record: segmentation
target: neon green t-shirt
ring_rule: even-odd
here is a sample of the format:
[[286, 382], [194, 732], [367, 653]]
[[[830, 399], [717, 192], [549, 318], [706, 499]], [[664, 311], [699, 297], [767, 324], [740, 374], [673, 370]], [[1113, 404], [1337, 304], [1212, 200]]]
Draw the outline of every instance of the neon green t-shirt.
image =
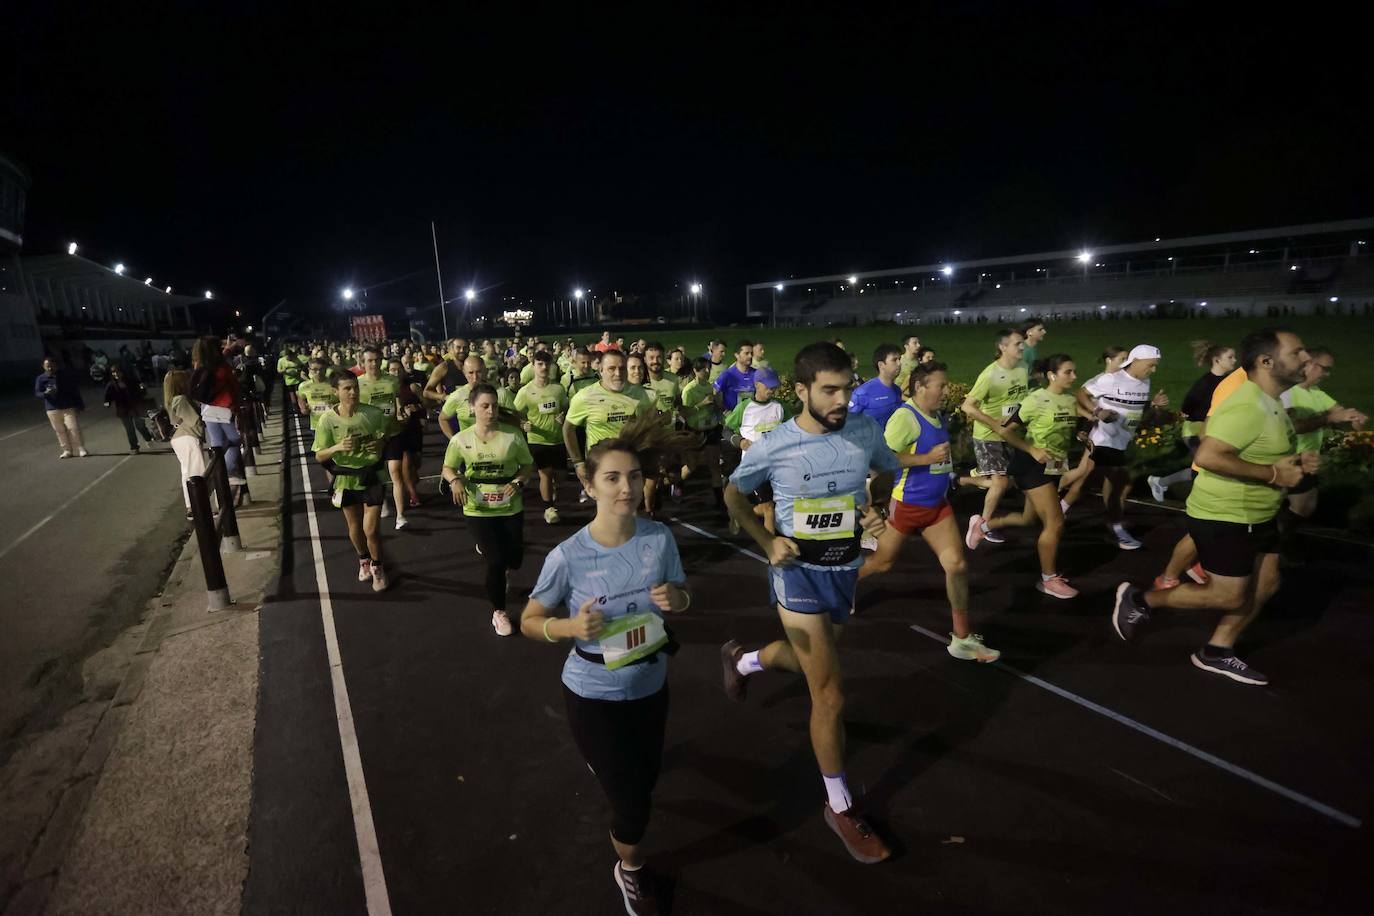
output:
[[519, 389], [515, 397], [514, 410], [530, 424], [528, 438], [530, 443], [544, 445], [559, 445], [563, 444], [562, 431], [562, 417], [569, 405], [569, 397], [561, 384], [551, 382], [541, 388], [533, 381]]
[[720, 425], [720, 419], [714, 399], [715, 391], [710, 382], [698, 382], [694, 376], [681, 387], [680, 396], [684, 421], [690, 429], [701, 431], [712, 429]]
[[302, 375], [302, 366], [297, 358], [283, 355], [278, 359], [277, 372], [282, 378], [285, 385], [294, 387], [300, 383]]
[[487, 372], [489, 377], [495, 378], [497, 374], [503, 365], [501, 358], [493, 354], [494, 355], [481, 357], [482, 361], [487, 368]]
[[[979, 375], [967, 396], [978, 403], [982, 412], [993, 417], [1008, 417], [1028, 392], [1027, 371], [1022, 367], [1007, 369], [995, 362], [986, 367]], [[999, 434], [980, 421], [975, 420], [973, 426], [973, 438], [985, 440], [997, 440], [1001, 438]]]
[[[1300, 386], [1295, 386], [1282, 393], [1281, 402], [1290, 412], [1290, 416], [1295, 419], [1303, 420], [1322, 415], [1337, 405], [1336, 401], [1318, 387], [1306, 388]], [[1297, 452], [1319, 451], [1330, 432], [1330, 428], [1323, 427], [1304, 433], [1297, 433]]]
[[439, 414], [440, 418], [456, 418], [459, 430], [468, 429], [474, 422], [471, 406], [468, 399], [471, 384], [458, 387], [447, 396], [441, 407]]
[[594, 373], [587, 375], [574, 377], [570, 372], [566, 372], [561, 378], [561, 383], [570, 398], [583, 389], [599, 383], [599, 376]]
[[499, 408], [514, 412], [515, 408], [515, 399], [518, 392], [503, 385], [497, 388], [497, 403]]
[[638, 385], [626, 384], [621, 392], [612, 392], [600, 384], [583, 389], [572, 396], [566, 415], [566, 422], [576, 426], [585, 426], [587, 433], [586, 445], [588, 449], [603, 439], [614, 437], [624, 425], [632, 419], [653, 409], [653, 401], [645, 390]]
[[679, 385], [676, 379], [666, 374], [658, 380], [649, 379], [643, 387], [653, 399], [655, 408], [664, 414], [665, 425], [672, 426], [674, 421], [674, 416], [679, 400]]
[[321, 416], [339, 401], [332, 386], [326, 382], [304, 381], [297, 387], [297, 394], [305, 398], [310, 411], [310, 427], [313, 432], [317, 427]]
[[467, 489], [463, 512], [465, 516], [491, 517], [516, 515], [523, 511], [522, 493], [506, 494], [505, 487], [522, 467], [534, 463], [527, 444], [521, 432], [505, 424], [498, 424], [490, 438], [485, 441], [478, 437], [475, 426], [462, 430], [450, 440], [445, 452], [444, 466], [462, 472], [467, 480]]
[[1053, 394], [1047, 389], [1040, 388], [1030, 393], [1021, 401], [1019, 415], [1025, 426], [1025, 437], [1028, 442], [1048, 452], [1055, 460], [1045, 466], [1045, 474], [1062, 474], [1067, 470], [1064, 466], [1076, 424], [1077, 413], [1075, 396], [1070, 393]]
[[[1279, 400], [1269, 397], [1255, 382], [1247, 381], [1215, 409], [1207, 421], [1205, 437], [1217, 439], [1237, 449], [1242, 460], [1268, 466], [1297, 451], [1297, 437], [1290, 419]], [[1237, 479], [1200, 468], [1187, 501], [1187, 514], [1195, 518], [1249, 524], [1266, 523], [1276, 515], [1283, 498], [1284, 490], [1263, 482]]]
[[521, 385], [526, 384], [533, 380], [534, 374], [534, 367], [532, 362], [522, 367], [520, 374], [520, 381]]
[[401, 426], [396, 417], [396, 402], [400, 387], [400, 380], [388, 374], [381, 375], [376, 379], [371, 379], [365, 374], [358, 377], [359, 402], [375, 407], [382, 411], [389, 419], [389, 435], [395, 435], [400, 432]]
[[[721, 363], [712, 363], [708, 380], [713, 383], [726, 368], [726, 364], [722, 361]], [[734, 365], [732, 363], [728, 365]]]
[[[352, 450], [335, 453], [332, 460], [338, 468], [365, 468], [377, 462], [382, 452], [382, 444], [388, 435], [388, 418], [375, 406], [358, 403], [350, 417], [342, 417], [334, 407], [322, 414], [317, 424], [311, 450], [317, 452], [340, 443], [351, 434], [357, 439]], [[334, 479], [334, 489], [353, 490], [365, 489], [360, 476], [340, 472]], [[378, 483], [390, 484], [385, 461], [377, 467]]]

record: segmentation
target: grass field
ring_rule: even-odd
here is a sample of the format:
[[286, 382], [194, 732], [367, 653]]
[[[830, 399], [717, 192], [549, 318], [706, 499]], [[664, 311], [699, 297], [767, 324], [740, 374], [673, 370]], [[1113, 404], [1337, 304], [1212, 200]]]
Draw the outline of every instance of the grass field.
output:
[[[1062, 352], [1075, 356], [1081, 381], [1101, 370], [1098, 357], [1106, 346], [1146, 343], [1159, 347], [1164, 355], [1155, 378], [1155, 389], [1168, 391], [1175, 407], [1202, 371], [1192, 363], [1189, 342], [1201, 338], [1236, 345], [1247, 331], [1272, 323], [1272, 319], [1229, 319], [1134, 321], [1090, 321], [1051, 323], [1038, 351], [1041, 356]], [[713, 331], [648, 330], [644, 337], [657, 336], [667, 347], [683, 346], [690, 355], [699, 355], [713, 336], [727, 341], [727, 363], [738, 339], [763, 340], [769, 360], [778, 371], [790, 373], [793, 356], [804, 344], [838, 335], [848, 351], [858, 354], [864, 377], [872, 376], [871, 351], [883, 342], [899, 343], [907, 327], [874, 326], [823, 329], [719, 328]], [[1285, 323], [1309, 345], [1326, 345], [1336, 357], [1336, 366], [1324, 389], [1342, 403], [1368, 410], [1374, 407], [1374, 361], [1367, 357], [1374, 347], [1374, 323], [1358, 317], [1293, 317]], [[994, 358], [996, 325], [934, 325], [910, 327], [925, 346], [933, 347], [955, 381], [971, 384], [983, 367]], [[618, 333], [633, 341], [638, 332], [629, 328]]]

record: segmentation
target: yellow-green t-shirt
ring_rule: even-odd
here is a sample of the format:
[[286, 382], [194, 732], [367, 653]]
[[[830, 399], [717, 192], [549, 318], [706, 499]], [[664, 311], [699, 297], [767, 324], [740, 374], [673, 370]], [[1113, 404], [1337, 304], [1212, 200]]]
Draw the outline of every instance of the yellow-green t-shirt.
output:
[[594, 373], [588, 375], [575, 377], [569, 371], [561, 377], [561, 384], [567, 392], [570, 398], [585, 388], [595, 385], [599, 382], [599, 376]]
[[679, 385], [676, 379], [666, 374], [662, 378], [655, 380], [651, 378], [643, 386], [653, 399], [655, 408], [664, 415], [665, 424], [671, 426], [679, 400]]
[[599, 384], [582, 389], [572, 396], [566, 415], [566, 422], [576, 426], [586, 425], [587, 435], [586, 447], [590, 448], [601, 440], [615, 436], [625, 424], [635, 417], [646, 413], [653, 409], [653, 401], [647, 392], [639, 386], [626, 383], [621, 392], [612, 392]]
[[310, 412], [310, 427], [313, 432], [317, 427], [321, 416], [339, 401], [332, 386], [326, 382], [304, 381], [297, 387], [297, 394], [306, 399]]
[[1048, 389], [1040, 388], [1031, 392], [1020, 402], [1019, 415], [1025, 426], [1025, 438], [1031, 444], [1048, 452], [1056, 461], [1046, 466], [1045, 474], [1063, 474], [1066, 469], [1064, 465], [1076, 425], [1077, 413], [1077, 401], [1073, 394], [1066, 392], [1054, 395]]
[[396, 405], [400, 387], [400, 380], [388, 374], [381, 375], [376, 379], [371, 379], [365, 374], [358, 377], [359, 402], [375, 407], [382, 411], [389, 419], [389, 435], [395, 435], [400, 432], [401, 426], [396, 417]]
[[[1297, 437], [1293, 425], [1281, 403], [1268, 395], [1254, 382], [1246, 381], [1208, 417], [1204, 438], [1215, 438], [1237, 449], [1242, 460], [1261, 465], [1272, 465], [1280, 459], [1297, 451]], [[1260, 481], [1243, 480], [1200, 469], [1187, 501], [1187, 514], [1194, 518], [1248, 524], [1266, 523], [1276, 515], [1283, 498], [1284, 490]]]
[[286, 386], [297, 386], [301, 380], [302, 366], [297, 358], [283, 355], [278, 360], [277, 371]]
[[[1307, 388], [1297, 385], [1284, 392], [1280, 400], [1284, 407], [1291, 411], [1290, 416], [1300, 420], [1304, 420], [1323, 415], [1337, 405], [1337, 401], [1318, 387]], [[1326, 426], [1307, 432], [1297, 434], [1297, 452], [1320, 451], [1325, 440], [1331, 432]]]
[[[338, 444], [351, 434], [356, 437], [355, 447], [351, 451], [335, 453], [332, 459], [337, 468], [365, 468], [376, 463], [382, 454], [382, 445], [388, 435], [388, 418], [375, 406], [358, 403], [350, 417], [342, 417], [334, 407], [322, 414], [317, 424], [311, 450], [317, 452]], [[339, 472], [334, 479], [334, 489], [353, 490], [365, 489], [361, 476]], [[384, 461], [377, 467], [378, 483], [387, 484], [391, 483]]]
[[520, 381], [521, 385], [529, 383], [534, 378], [534, 367], [533, 362], [529, 362], [521, 369], [520, 376]]
[[[992, 417], [1008, 418], [1028, 392], [1027, 373], [1024, 367], [1007, 369], [995, 362], [986, 367], [980, 374], [969, 392], [968, 397], [977, 402], [982, 412]], [[999, 434], [982, 422], [974, 420], [973, 437], [982, 440], [997, 440], [1001, 438]]]
[[720, 425], [720, 418], [713, 399], [715, 390], [710, 382], [698, 382], [694, 376], [684, 384], [680, 391], [683, 418], [688, 428], [699, 431], [712, 429]]
[[559, 445], [563, 444], [562, 431], [562, 417], [569, 405], [569, 397], [561, 384], [551, 382], [541, 388], [533, 381], [520, 388], [515, 397], [514, 410], [530, 424], [528, 436], [530, 444]]
[[439, 414], [440, 418], [456, 418], [458, 426], [460, 431], [469, 427], [474, 423], [471, 406], [468, 399], [471, 383], [454, 389], [446, 398], [441, 407]]
[[445, 452], [444, 466], [462, 472], [469, 484], [463, 509], [464, 515], [483, 517], [516, 515], [523, 511], [522, 494], [518, 491], [509, 497], [504, 494], [505, 487], [522, 467], [534, 463], [527, 444], [521, 432], [505, 424], [498, 424], [490, 439], [484, 441], [478, 437], [475, 426], [462, 430], [450, 440]]

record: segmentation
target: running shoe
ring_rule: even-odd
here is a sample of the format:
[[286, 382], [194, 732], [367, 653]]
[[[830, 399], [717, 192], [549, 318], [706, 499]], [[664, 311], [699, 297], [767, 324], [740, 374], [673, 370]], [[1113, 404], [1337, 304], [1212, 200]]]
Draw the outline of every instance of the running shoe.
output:
[[381, 508], [380, 517], [384, 518], [392, 516], [392, 511], [388, 502], [384, 498]]
[[1175, 588], [1180, 585], [1180, 580], [1160, 575], [1153, 580], [1153, 589], [1156, 591], [1166, 591]]
[[985, 663], [996, 661], [1000, 656], [1000, 651], [988, 647], [983, 643], [983, 638], [980, 634], [972, 633], [967, 637], [962, 638], [950, 633], [951, 642], [947, 647], [948, 653], [954, 658]]
[[1229, 678], [1236, 682], [1251, 686], [1266, 686], [1269, 682], [1268, 677], [1246, 664], [1234, 654], [1216, 658], [1208, 658], [1199, 650], [1191, 655], [1191, 661], [1194, 666], [1203, 671]]
[[1185, 572], [1197, 585], [1206, 585], [1210, 580], [1210, 578], [1200, 563], [1196, 563]]
[[1062, 575], [1056, 575], [1048, 580], [1042, 578], [1036, 584], [1036, 589], [1044, 594], [1061, 599], [1069, 599], [1077, 596], [1079, 592], [1071, 586]]
[[80, 447], [77, 453], [77, 457], [84, 458], [89, 456], [90, 454], [86, 448]]
[[408, 503], [408, 508], [416, 508], [421, 506], [421, 501], [418, 496], [414, 496], [409, 498]]
[[1007, 540], [995, 530], [990, 530], [984, 533], [983, 539], [992, 544], [1003, 544]]
[[374, 592], [380, 592], [385, 590], [389, 584], [382, 566], [379, 562], [371, 565], [372, 577], [372, 588]]
[[732, 514], [729, 518], [728, 527], [729, 532], [732, 536], [740, 534], [741, 530], [741, 527], [739, 523]]
[[1167, 487], [1162, 482], [1161, 478], [1157, 476], [1148, 476], [1147, 480], [1152, 496], [1156, 502], [1163, 502], [1167, 494]]
[[65, 459], [73, 457], [73, 453], [68, 449], [64, 449], [59, 456], [60, 459]]
[[673, 501], [680, 501], [683, 497], [683, 488], [679, 485], [675, 484], [670, 487], [670, 496]]
[[140, 454], [141, 449], [136, 445], [130, 448], [130, 454], [135, 455]]
[[399, 531], [403, 529], [408, 523], [408, 519], [403, 516], [397, 516], [395, 522], [395, 529]]
[[621, 862], [617, 861], [613, 870], [613, 877], [621, 891], [626, 912], [631, 916], [654, 916], [660, 912], [655, 899], [652, 880], [643, 867], [632, 871], [623, 869]]
[[748, 677], [738, 672], [738, 663], [744, 653], [742, 646], [735, 640], [730, 640], [722, 645], [720, 652], [723, 672], [724, 691], [729, 699], [739, 703], [746, 698]]
[[372, 565], [370, 559], [359, 559], [359, 563], [358, 582], [364, 582], [369, 581], [373, 575]]
[[835, 813], [828, 803], [823, 803], [823, 815], [826, 823], [841, 839], [852, 857], [863, 864], [873, 864], [887, 859], [891, 854], [889, 849], [864, 820], [852, 808], [845, 812]]
[[1123, 528], [1119, 531], [1112, 531], [1116, 538], [1118, 547], [1123, 550], [1136, 550], [1142, 548], [1142, 543]]
[[969, 521], [965, 541], [966, 545], [970, 550], [974, 550], [978, 547], [979, 543], [988, 536], [982, 529], [981, 524], [984, 518], [980, 515], [973, 515]]
[[1127, 582], [1121, 582], [1117, 588], [1115, 602], [1112, 614], [1112, 626], [1122, 640], [1130, 641], [1139, 626], [1150, 621], [1150, 611], [1138, 589]]
[[494, 610], [491, 621], [493, 628], [498, 635], [503, 637], [510, 636], [513, 631], [512, 623], [506, 612], [502, 610]]
[[543, 516], [545, 522], [550, 525], [559, 523], [560, 517], [557, 508], [553, 506], [550, 506], [545, 509]]

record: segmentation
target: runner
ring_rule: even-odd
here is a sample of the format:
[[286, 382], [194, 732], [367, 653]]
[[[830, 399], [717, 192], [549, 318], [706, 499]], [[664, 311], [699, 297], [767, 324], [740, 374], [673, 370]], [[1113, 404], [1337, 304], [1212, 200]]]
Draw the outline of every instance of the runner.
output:
[[579, 347], [570, 357], [570, 370], [561, 377], [561, 383], [570, 398], [582, 389], [596, 384], [599, 380], [599, 376], [592, 370], [592, 353], [585, 349]]
[[1208, 643], [1190, 656], [1193, 666], [1253, 687], [1267, 685], [1268, 678], [1235, 655], [1235, 642], [1278, 588], [1280, 579], [1276, 516], [1283, 498], [1283, 488], [1298, 485], [1304, 473], [1316, 473], [1319, 462], [1316, 452], [1296, 453], [1297, 435], [1278, 398], [1286, 388], [1303, 381], [1308, 355], [1299, 337], [1285, 329], [1270, 327], [1251, 332], [1241, 341], [1239, 357], [1248, 378], [1209, 418], [1195, 458], [1200, 470], [1187, 501], [1187, 527], [1210, 580], [1204, 585], [1181, 583], [1170, 588], [1145, 591], [1125, 581], [1118, 586], [1112, 616], [1113, 630], [1124, 640], [1130, 641], [1158, 608], [1221, 610], [1222, 616]]
[[921, 343], [918, 336], [913, 334], [903, 338], [899, 372], [895, 380], [900, 390], [905, 391], [909, 390], [909, 380], [911, 373], [920, 362]]
[[[656, 408], [665, 426], [669, 429], [675, 429], [678, 417], [679, 383], [675, 376], [664, 375], [664, 348], [662, 343], [653, 341], [646, 344], [643, 354], [648, 376], [642, 386], [653, 399]], [[646, 475], [644, 493], [646, 513], [653, 517], [661, 501], [660, 482], [666, 483], [675, 497], [681, 497], [681, 490], [677, 483], [677, 471], [680, 466], [679, 455], [665, 455], [665, 464]]]
[[[1301, 453], [1309, 452], [1320, 453], [1331, 427], [1349, 423], [1357, 430], [1363, 430], [1368, 418], [1358, 410], [1341, 406], [1318, 386], [1329, 377], [1334, 366], [1334, 357], [1326, 347], [1315, 347], [1308, 350], [1309, 361], [1306, 365], [1302, 381], [1284, 392], [1281, 399], [1297, 434], [1296, 449]], [[1316, 473], [1305, 473], [1301, 482], [1286, 492], [1286, 508], [1293, 518], [1281, 511], [1279, 518], [1286, 539], [1295, 529], [1298, 521], [1310, 519], [1316, 510], [1318, 502], [1318, 483]]]
[[[756, 372], [754, 382], [755, 391], [752, 398], [741, 397], [734, 410], [724, 421], [724, 427], [737, 431], [730, 439], [742, 452], [788, 418], [788, 413], [784, 404], [773, 396], [780, 383], [776, 373], [770, 369]], [[755, 515], [759, 516], [770, 535], [775, 533], [772, 490], [766, 485], [749, 494]], [[741, 528], [732, 517], [729, 524], [730, 534], [737, 535]]]
[[[422, 457], [424, 426], [426, 410], [422, 400], [423, 388], [426, 378], [418, 373], [406, 374], [405, 357], [392, 356], [388, 362], [388, 373], [399, 382], [397, 397], [397, 418], [400, 432], [394, 437], [402, 456], [399, 475], [392, 473], [393, 478], [400, 477], [407, 500], [406, 505], [412, 509], [421, 505], [418, 488], [419, 484], [419, 473]], [[398, 506], [402, 488], [398, 488], [393, 492]], [[403, 527], [398, 515], [397, 528]]]
[[506, 609], [509, 571], [519, 569], [524, 559], [522, 490], [525, 480], [535, 475], [534, 462], [523, 435], [515, 428], [499, 422], [496, 388], [481, 381], [468, 386], [473, 424], [453, 436], [446, 449], [442, 475], [449, 484], [454, 504], [461, 506], [476, 547], [486, 564], [485, 588], [492, 607], [492, 627], [499, 636], [509, 636], [514, 631]]
[[680, 392], [681, 412], [685, 428], [699, 437], [699, 444], [684, 449], [681, 476], [684, 483], [695, 468], [705, 466], [709, 474], [715, 508], [720, 512], [725, 512], [724, 492], [721, 474], [720, 445], [723, 435], [721, 417], [718, 407], [719, 395], [709, 381], [712, 362], [706, 357], [698, 357], [693, 363], [693, 377], [684, 384]]
[[431, 372], [424, 390], [425, 401], [432, 404], [442, 404], [448, 394], [470, 381], [465, 375], [463, 368], [465, 366], [469, 348], [468, 342], [462, 338], [454, 338], [450, 343], [450, 348], [443, 361], [437, 364]]
[[302, 379], [302, 364], [297, 355], [296, 349], [293, 344], [287, 343], [280, 354], [276, 370], [278, 375], [282, 380], [285, 391], [285, 404], [290, 405], [296, 403], [296, 391]]
[[557, 524], [560, 520], [556, 504], [556, 488], [557, 471], [567, 466], [567, 455], [562, 439], [562, 425], [569, 403], [568, 394], [562, 385], [551, 381], [552, 357], [547, 351], [537, 351], [534, 358], [534, 378], [519, 390], [514, 401], [514, 411], [523, 417], [523, 424], [532, 458], [538, 470], [540, 495], [545, 508], [543, 515], [546, 524]]
[[678, 380], [680, 385], [692, 378], [692, 370], [686, 358], [685, 351], [679, 347], [673, 349], [668, 355], [668, 372]]
[[379, 592], [387, 589], [388, 581], [384, 570], [379, 523], [388, 477], [381, 451], [388, 435], [389, 419], [379, 408], [359, 402], [358, 379], [345, 373], [334, 382], [338, 405], [325, 412], [319, 420], [311, 448], [317, 459], [332, 475], [332, 503], [343, 511], [348, 527], [350, 540], [359, 556], [359, 582], [371, 580], [373, 590]]
[[589, 348], [590, 349], [603, 354], [607, 351], [613, 349], [618, 349], [616, 344], [611, 339], [611, 335], [609, 331], [602, 331], [600, 340]]
[[[387, 439], [381, 452], [392, 484], [392, 494], [395, 507], [395, 529], [402, 530], [408, 522], [405, 516], [406, 500], [403, 469], [404, 446], [400, 438], [402, 426], [398, 417], [399, 378], [382, 372], [381, 352], [375, 345], [368, 345], [362, 350], [360, 363], [364, 372], [358, 377], [359, 403], [378, 408], [388, 419]], [[388, 517], [392, 512], [384, 501], [381, 511], [381, 517]]]
[[[1236, 361], [1234, 348], [1204, 340], [1191, 342], [1195, 364], [1208, 370], [1192, 385], [1183, 400], [1181, 407], [1183, 440], [1188, 449], [1190, 458], [1196, 452], [1213, 394], [1224, 377], [1234, 370]], [[1146, 477], [1154, 500], [1160, 503], [1165, 499], [1169, 486], [1190, 482], [1195, 474], [1190, 464], [1170, 475]]]
[[334, 388], [325, 378], [326, 367], [322, 359], [314, 358], [308, 363], [309, 378], [297, 387], [297, 405], [300, 415], [308, 417], [312, 433], [317, 429], [320, 417], [338, 402]]
[[[1038, 345], [1045, 338], [1047, 330], [1043, 322], [1037, 318], [1028, 320], [1022, 324], [1019, 330], [1025, 340], [1025, 344], [1020, 365], [1033, 375], [1033, 368], [1038, 360]], [[1029, 378], [1029, 384], [1033, 387], [1038, 387], [1043, 383], [1043, 379]]]
[[[630, 915], [658, 913], [655, 882], [646, 869], [642, 845], [652, 808], [652, 794], [660, 769], [669, 702], [666, 659], [677, 649], [660, 614], [684, 612], [692, 604], [674, 537], [665, 525], [635, 516], [642, 497], [642, 468], [661, 464], [660, 448], [670, 433], [656, 418], [645, 414], [591, 447], [584, 466], [586, 484], [597, 504], [594, 520], [549, 552], [521, 619], [522, 634], [535, 641], [575, 640], [561, 672], [566, 710], [574, 741], [604, 793], [611, 809], [610, 841], [618, 858], [612, 873]], [[558, 607], [567, 607], [568, 617], [553, 616]]]
[[[1062, 476], [1060, 482], [1061, 510], [1066, 517], [1071, 506], [1079, 500], [1087, 480], [1093, 472], [1092, 448], [1085, 448], [1080, 456], [1078, 465], [1071, 471]], [[1124, 347], [1113, 345], [1106, 348], [1099, 358], [1104, 367], [1103, 372], [1089, 380], [1088, 384], [1093, 384], [1101, 377], [1118, 371], [1129, 355], [1129, 350]], [[1080, 420], [1076, 437], [1081, 442], [1087, 442], [1092, 426], [1092, 421]]]
[[969, 623], [969, 589], [964, 548], [948, 497], [953, 469], [947, 427], [940, 410], [948, 380], [946, 367], [938, 362], [915, 366], [909, 374], [909, 398], [888, 420], [884, 436], [888, 448], [895, 453], [902, 469], [894, 487], [888, 525], [879, 538], [876, 552], [860, 567], [859, 580], [891, 570], [909, 536], [918, 532], [942, 565], [952, 621], [948, 654], [957, 659], [991, 662], [1000, 658], [1000, 652], [985, 645], [982, 636], [971, 631]]
[[[832, 344], [816, 343], [803, 348], [796, 357], [794, 375], [803, 413], [769, 433], [747, 450], [727, 489], [726, 501], [731, 514], [768, 556], [770, 593], [788, 638], [747, 653], [732, 639], [721, 648], [726, 693], [733, 700], [743, 700], [749, 676], [770, 668], [804, 674], [811, 696], [810, 734], [828, 798], [823, 812], [826, 823], [838, 834], [853, 858], [872, 864], [890, 857], [889, 849], [857, 812], [844, 773], [843, 691], [836, 642], [852, 608], [859, 567], [863, 562], [859, 545], [861, 531], [880, 536], [898, 462], [869, 417], [846, 424], [850, 381], [849, 356]], [[777, 536], [769, 534], [754, 514], [747, 494], [769, 483], [775, 496]], [[878, 472], [871, 485], [873, 504], [868, 503], [865, 486], [870, 470]]]
[[644, 358], [641, 353], [632, 350], [626, 356], [626, 378], [627, 384], [644, 387], [648, 374]]
[[[1069, 447], [1080, 411], [1076, 398], [1070, 391], [1076, 378], [1075, 364], [1067, 354], [1055, 354], [1036, 366], [1034, 374], [1043, 378], [1047, 386], [1030, 392], [1002, 426], [1002, 438], [1014, 451], [1008, 470], [1026, 499], [1022, 511], [987, 520], [975, 515], [969, 522], [965, 544], [974, 550], [989, 531], [1005, 527], [1029, 525], [1038, 519], [1043, 527], [1036, 543], [1041, 573], [1036, 589], [1052, 598], [1069, 599], [1079, 594], [1059, 571], [1057, 553], [1064, 522], [1058, 494], [1058, 476], [1064, 474]], [[1010, 429], [1014, 424], [1024, 427], [1024, 437]]]
[[737, 346], [734, 364], [713, 375], [711, 381], [720, 396], [719, 402], [722, 410], [727, 413], [734, 410], [740, 396], [751, 396], [754, 390], [753, 345], [750, 340], [741, 340]]
[[[964, 413], [973, 420], [973, 445], [979, 475], [988, 480], [981, 519], [992, 519], [999, 502], [1009, 486], [1007, 475], [1010, 459], [1008, 447], [999, 434], [1003, 420], [1010, 415], [1029, 390], [1026, 369], [1019, 366], [1024, 340], [1020, 332], [1013, 329], [1001, 329], [996, 337], [997, 357], [979, 375], [961, 407]], [[1002, 536], [986, 532], [983, 537], [990, 543], [1003, 543]]]
[[628, 421], [653, 411], [653, 400], [641, 387], [627, 384], [625, 378], [626, 355], [618, 349], [610, 349], [601, 355], [601, 381], [596, 385], [582, 389], [571, 397], [563, 425], [564, 444], [585, 493], [589, 493], [582, 448], [577, 437], [577, 428], [586, 426], [586, 443], [588, 450], [602, 440], [614, 437]]
[[[479, 357], [473, 355], [466, 358], [462, 364], [462, 376], [467, 379], [463, 384], [455, 388], [445, 398], [439, 413], [439, 426], [445, 437], [451, 439], [457, 432], [472, 426], [473, 420], [469, 396], [471, 384], [486, 383], [485, 366]], [[443, 368], [442, 364], [436, 371]]]
[[765, 345], [760, 341], [755, 341], [753, 346], [752, 357], [752, 367], [757, 370], [763, 370], [772, 368], [771, 364], [766, 357]]
[[725, 351], [725, 342], [718, 339], [713, 339], [709, 342], [705, 355], [711, 366], [709, 380], [712, 384], [725, 368], [722, 361]]
[[885, 429], [888, 420], [903, 403], [901, 389], [894, 383], [901, 369], [901, 349], [892, 344], [881, 344], [874, 351], [873, 362], [877, 374], [874, 378], [857, 387], [854, 391], [848, 406], [849, 413], [870, 416], [878, 425], [880, 429]]
[[1163, 390], [1150, 396], [1150, 378], [1156, 370], [1161, 357], [1161, 352], [1150, 344], [1134, 346], [1118, 371], [1098, 376], [1077, 391], [1078, 402], [1097, 422], [1090, 435], [1094, 466], [1102, 472], [1106, 520], [1120, 550], [1137, 550], [1143, 545], [1124, 528], [1125, 501], [1131, 488], [1131, 475], [1128, 464], [1127, 451], [1148, 407], [1165, 407], [1170, 401]]

